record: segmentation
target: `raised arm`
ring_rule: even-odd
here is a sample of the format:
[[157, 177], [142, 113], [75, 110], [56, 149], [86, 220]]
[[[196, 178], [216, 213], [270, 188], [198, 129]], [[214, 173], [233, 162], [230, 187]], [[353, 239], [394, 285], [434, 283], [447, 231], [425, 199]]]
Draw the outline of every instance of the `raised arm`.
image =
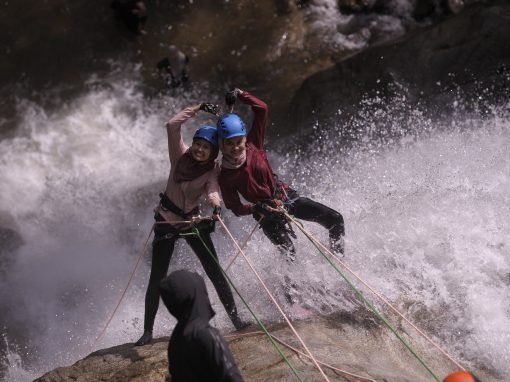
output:
[[254, 120], [250, 131], [247, 137], [247, 141], [253, 143], [257, 148], [262, 149], [264, 148], [264, 143], [268, 119], [268, 107], [266, 103], [246, 91], [240, 91], [238, 97], [239, 100], [245, 104], [250, 105], [254, 114]]
[[199, 110], [218, 116], [219, 114], [219, 106], [211, 103], [203, 103], [192, 106], [186, 108], [169, 120], [166, 125], [168, 138], [168, 146], [170, 162], [172, 164], [181, 157], [188, 148], [188, 146], [184, 144], [181, 133], [181, 125], [189, 119], [195, 116]]
[[182, 124], [186, 122], [189, 119], [195, 116], [200, 109], [200, 105], [194, 105], [186, 108], [178, 113], [168, 121], [166, 125], [168, 138], [168, 146], [170, 163], [173, 165], [184, 153], [187, 149], [189, 147], [185, 145], [182, 138], [181, 129]]

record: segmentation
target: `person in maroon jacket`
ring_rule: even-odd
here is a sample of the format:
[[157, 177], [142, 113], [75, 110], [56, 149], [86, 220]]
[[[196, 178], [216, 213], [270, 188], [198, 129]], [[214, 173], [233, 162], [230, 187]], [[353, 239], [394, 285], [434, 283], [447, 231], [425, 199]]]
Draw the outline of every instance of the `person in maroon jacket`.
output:
[[[227, 93], [226, 98], [227, 105], [233, 106], [237, 98], [246, 105], [250, 105], [254, 115], [254, 119], [251, 129], [247, 135], [245, 122], [236, 114], [232, 113], [223, 115], [219, 118], [217, 125], [219, 144], [223, 156], [219, 182], [225, 206], [238, 216], [251, 214], [259, 223], [265, 234], [291, 261], [295, 260], [295, 248], [290, 236], [295, 237], [294, 233], [284, 214], [276, 209], [277, 203], [283, 206], [289, 213], [297, 218], [318, 223], [329, 230], [330, 246], [332, 250], [338, 253], [343, 253], [344, 221], [340, 213], [322, 204], [305, 197], [301, 197], [297, 192], [284, 183], [278, 180], [269, 163], [264, 146], [264, 142], [268, 118], [268, 105], [248, 92], [239, 89], [235, 89]], [[241, 202], [240, 195], [245, 199], [248, 203]]]

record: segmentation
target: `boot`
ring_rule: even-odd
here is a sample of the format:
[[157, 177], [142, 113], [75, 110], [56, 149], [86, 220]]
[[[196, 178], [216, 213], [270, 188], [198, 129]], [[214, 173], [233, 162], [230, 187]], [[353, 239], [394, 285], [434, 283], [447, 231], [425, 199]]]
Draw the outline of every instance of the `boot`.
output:
[[152, 339], [152, 331], [148, 330], [144, 330], [144, 332], [143, 334], [138, 340], [135, 344], [134, 346], [143, 346], [151, 343]]

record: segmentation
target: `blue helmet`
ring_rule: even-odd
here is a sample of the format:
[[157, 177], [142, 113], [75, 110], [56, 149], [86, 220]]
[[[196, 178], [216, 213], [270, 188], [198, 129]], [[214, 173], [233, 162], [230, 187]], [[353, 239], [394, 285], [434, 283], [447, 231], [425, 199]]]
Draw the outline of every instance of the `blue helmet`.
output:
[[237, 114], [231, 113], [230, 114], [226, 114], [220, 117], [217, 124], [218, 135], [220, 139], [227, 139], [240, 136], [246, 136], [246, 129], [245, 124]]
[[201, 139], [205, 140], [217, 148], [218, 146], [218, 136], [217, 129], [214, 127], [207, 125], [205, 125], [201, 127], [194, 133], [193, 140], [197, 139]]

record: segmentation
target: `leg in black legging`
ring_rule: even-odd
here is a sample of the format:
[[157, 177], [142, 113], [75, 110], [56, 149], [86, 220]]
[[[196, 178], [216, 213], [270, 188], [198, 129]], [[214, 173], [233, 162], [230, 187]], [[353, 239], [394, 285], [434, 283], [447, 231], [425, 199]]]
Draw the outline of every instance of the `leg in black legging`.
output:
[[[229, 317], [236, 328], [239, 329], [242, 324], [239, 318], [233, 295], [227, 280], [225, 277], [218, 264], [218, 257], [211, 239], [209, 233], [201, 232], [200, 236], [203, 242], [196, 236], [185, 236], [186, 240], [197, 256], [201, 263], [207, 275], [211, 281]], [[211, 256], [207, 248], [210, 250], [216, 261]], [[204, 247], [204, 243], [208, 247]]]
[[159, 290], [159, 283], [167, 274], [171, 257], [172, 256], [177, 236], [173, 237], [173, 238], [162, 240], [155, 239], [153, 243], [152, 260], [150, 276], [145, 298], [145, 307], [144, 330], [152, 332], [155, 319], [159, 304], [160, 295]]
[[289, 209], [289, 213], [300, 219], [317, 223], [329, 230], [330, 245], [333, 250], [343, 253], [343, 236], [345, 235], [344, 220], [341, 214], [329, 207], [305, 197], [300, 197], [295, 200]]

